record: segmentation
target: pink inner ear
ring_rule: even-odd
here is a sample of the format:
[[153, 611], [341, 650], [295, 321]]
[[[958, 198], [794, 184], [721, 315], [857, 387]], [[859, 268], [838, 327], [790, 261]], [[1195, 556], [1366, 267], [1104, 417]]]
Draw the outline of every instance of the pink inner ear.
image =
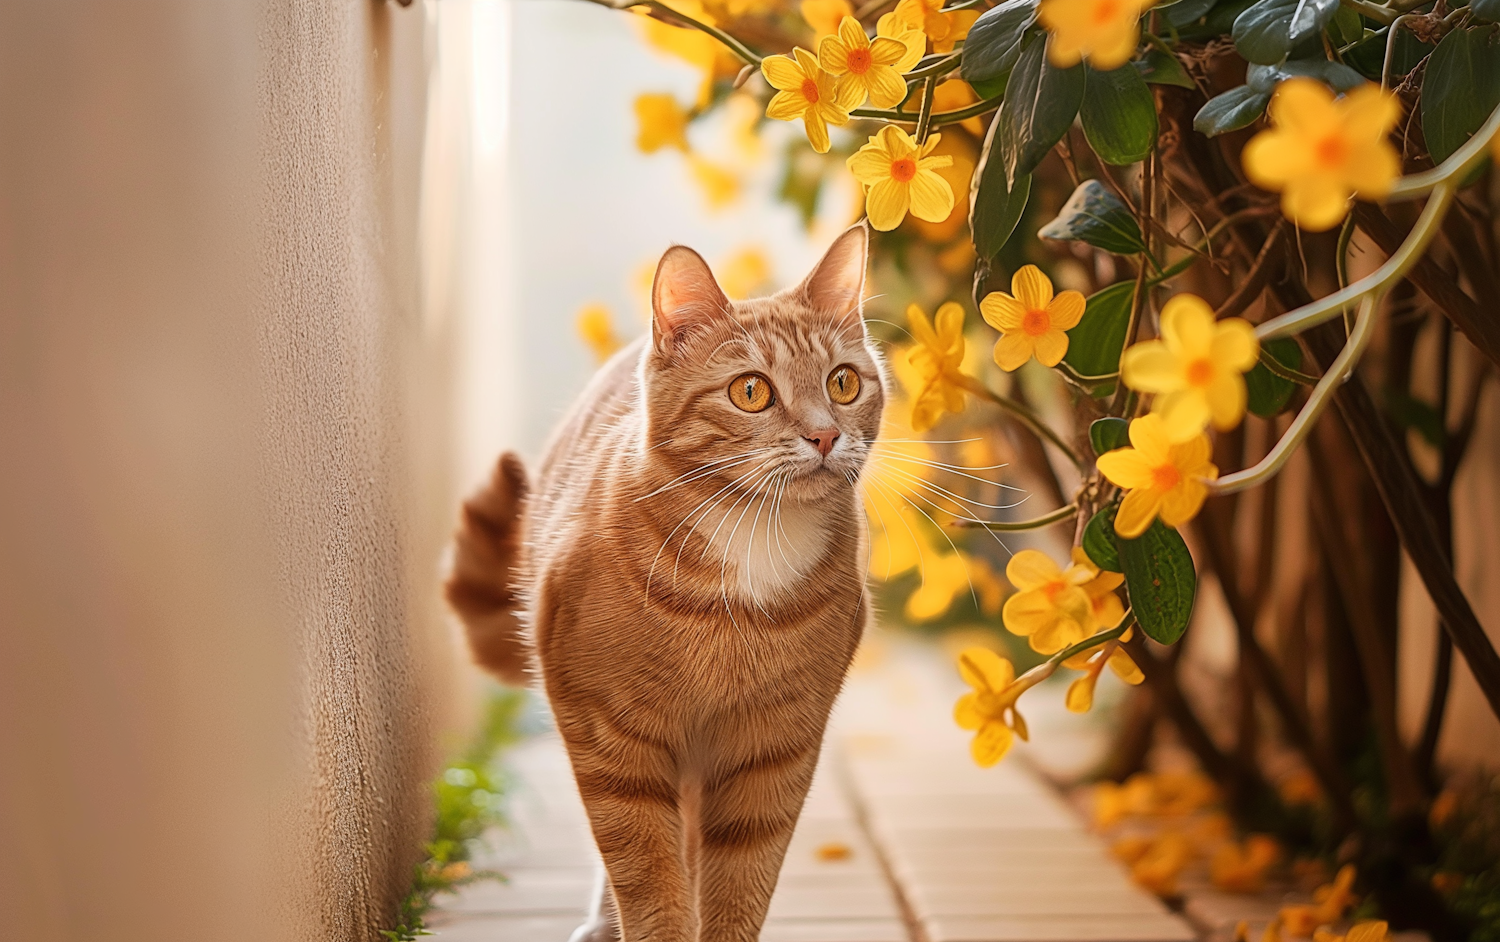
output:
[[835, 241], [803, 284], [803, 291], [810, 305], [815, 309], [843, 315], [857, 308], [863, 293], [868, 245], [868, 230], [862, 225], [857, 225], [847, 230]]
[[653, 285], [654, 332], [659, 344], [666, 343], [683, 331], [719, 316], [728, 310], [728, 301], [718, 285], [706, 263], [695, 251], [682, 246], [674, 246], [665, 253], [658, 267]]

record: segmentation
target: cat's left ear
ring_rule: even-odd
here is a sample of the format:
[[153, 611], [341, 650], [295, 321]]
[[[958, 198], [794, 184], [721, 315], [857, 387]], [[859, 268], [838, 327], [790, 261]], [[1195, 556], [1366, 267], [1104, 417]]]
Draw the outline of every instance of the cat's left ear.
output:
[[799, 288], [799, 292], [813, 310], [829, 312], [841, 317], [858, 309], [862, 299], [866, 270], [869, 236], [868, 227], [862, 222], [851, 227], [838, 237]]

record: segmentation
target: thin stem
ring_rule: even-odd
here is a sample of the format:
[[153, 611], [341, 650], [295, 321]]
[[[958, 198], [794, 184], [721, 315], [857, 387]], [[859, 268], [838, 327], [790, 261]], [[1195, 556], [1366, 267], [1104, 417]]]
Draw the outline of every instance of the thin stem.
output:
[[1500, 128], [1500, 107], [1497, 107], [1477, 132], [1462, 146], [1440, 165], [1427, 171], [1403, 177], [1397, 181], [1386, 199], [1390, 203], [1418, 198], [1434, 190], [1440, 185], [1451, 180], [1462, 180], [1470, 171], [1487, 157], [1490, 145]]
[[658, 0], [584, 0], [617, 11], [624, 11], [643, 6], [651, 10], [651, 16], [669, 24], [685, 28], [693, 28], [713, 37], [748, 64], [759, 66], [763, 58], [729, 34], [675, 10]]
[[[1346, 306], [1377, 292], [1382, 293], [1406, 274], [1407, 270], [1419, 260], [1428, 245], [1438, 232], [1442, 220], [1455, 194], [1456, 184], [1448, 177], [1437, 183], [1430, 199], [1406, 241], [1372, 274], [1349, 286], [1312, 303], [1272, 319], [1258, 326], [1255, 333], [1262, 341], [1295, 334], [1340, 315]], [[1487, 123], [1500, 127], [1500, 107]]]
[[1304, 373], [1286, 366], [1272, 356], [1262, 346], [1258, 356], [1259, 362], [1265, 365], [1269, 371], [1275, 375], [1301, 385], [1308, 386], [1315, 386], [1320, 381], [1320, 376]]
[[1009, 522], [979, 521], [968, 519], [961, 519], [954, 521], [955, 525], [963, 527], [980, 527], [993, 532], [1017, 532], [1038, 529], [1070, 519], [1078, 513], [1078, 504], [1072, 503], [1041, 516], [1023, 521]]
[[1280, 472], [1297, 448], [1310, 432], [1315, 421], [1331, 401], [1332, 394], [1352, 372], [1373, 336], [1374, 307], [1380, 295], [1370, 293], [1361, 299], [1353, 330], [1338, 356], [1321, 378], [1303, 407], [1282, 437], [1266, 456], [1253, 467], [1206, 483], [1212, 493], [1230, 494], [1264, 482]]
[[960, 373], [957, 380], [964, 389], [974, 395], [996, 404], [1019, 420], [1034, 432], [1058, 448], [1079, 470], [1086, 470], [1082, 459], [1058, 434], [1047, 425], [1029, 408], [1014, 400], [996, 393], [977, 379]]
[[1392, 67], [1397, 34], [1400, 27], [1413, 14], [1404, 13], [1392, 19], [1386, 37], [1386, 44], [1381, 77], [1381, 89], [1386, 90], [1390, 89]]
[[906, 73], [904, 77], [909, 85], [916, 81], [933, 76], [942, 76], [958, 68], [961, 63], [962, 52], [955, 52], [946, 56], [939, 58], [925, 66], [921, 65]]
[[1364, 0], [1342, 0], [1342, 4], [1383, 24], [1389, 24], [1395, 19], [1396, 13], [1385, 6]]
[[915, 137], [918, 145], [925, 143], [931, 127], [932, 113], [936, 83], [936, 76], [929, 76], [924, 81], [920, 111], [915, 133]]
[[[1003, 101], [1004, 96], [1000, 95], [957, 110], [934, 113], [931, 117], [931, 125], [935, 127], [956, 123], [985, 114], [998, 108]], [[919, 115], [909, 112], [896, 110], [861, 108], [849, 112], [854, 117], [884, 120], [891, 123], [916, 124]], [[601, 2], [601, 0], [590, 0], [590, 2]]]
[[1050, 677], [1063, 662], [1084, 652], [1120, 638], [1134, 625], [1133, 610], [1127, 609], [1121, 621], [1113, 628], [1099, 632], [1052, 655], [1044, 662], [1021, 675], [1013, 683], [1017, 685], [1024, 685], [1023, 689], [1029, 688]]

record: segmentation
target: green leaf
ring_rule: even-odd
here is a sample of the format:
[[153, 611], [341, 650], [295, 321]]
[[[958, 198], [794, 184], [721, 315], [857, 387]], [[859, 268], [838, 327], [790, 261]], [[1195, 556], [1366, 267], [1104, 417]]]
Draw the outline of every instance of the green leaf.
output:
[[1391, 418], [1399, 427], [1416, 430], [1431, 446], [1442, 448], [1446, 437], [1446, 431], [1443, 420], [1434, 405], [1414, 397], [1399, 389], [1387, 388], [1384, 392], [1385, 406]]
[[1078, 325], [1068, 332], [1069, 346], [1063, 360], [1068, 366], [1081, 375], [1096, 376], [1116, 373], [1128, 326], [1134, 294], [1135, 284], [1130, 281], [1123, 281], [1105, 288], [1088, 298], [1085, 312]]
[[1138, 539], [1128, 540], [1116, 537], [1116, 544], [1133, 613], [1138, 623], [1147, 636], [1163, 644], [1172, 644], [1181, 638], [1190, 621], [1196, 588], [1196, 575], [1192, 558], [1181, 536], [1158, 519]]
[[[1263, 418], [1269, 418], [1283, 411], [1297, 384], [1274, 373], [1262, 363], [1258, 362], [1245, 376], [1248, 396], [1247, 407], [1252, 413]], [[1289, 369], [1296, 370], [1300, 368], [1302, 361], [1301, 349], [1295, 341], [1288, 338], [1281, 338], [1262, 342], [1262, 351]]]
[[1270, 65], [1281, 62], [1305, 39], [1317, 36], [1338, 10], [1340, 0], [1259, 0], [1235, 18], [1231, 34], [1237, 51], [1249, 62]]
[[1363, 21], [1359, 13], [1350, 7], [1341, 5], [1326, 27], [1329, 38], [1335, 48], [1345, 47], [1359, 41], [1363, 35]]
[[1053, 66], [1047, 61], [1045, 36], [1029, 35], [1023, 42], [1023, 49], [1011, 76], [1005, 99], [996, 119], [1000, 126], [998, 142], [1008, 184], [1013, 185], [1017, 177], [1031, 173], [1072, 124], [1082, 101], [1085, 82], [1082, 64], [1063, 69]]
[[1431, 56], [1423, 80], [1420, 105], [1423, 131], [1429, 152], [1435, 163], [1440, 163], [1453, 154], [1484, 122], [1500, 101], [1500, 47], [1493, 42], [1495, 30], [1492, 25], [1473, 29], [1455, 29], [1444, 36]]
[[977, 96], [982, 100], [987, 100], [995, 98], [1003, 94], [1007, 86], [1009, 74], [992, 79], [975, 81], [970, 84]]
[[976, 254], [987, 262], [992, 261], [1010, 238], [1024, 213], [1031, 185], [1031, 176], [1027, 174], [1016, 178], [1013, 185], [1008, 184], [1003, 161], [996, 155], [995, 140], [1000, 121], [992, 121], [986, 137], [978, 167], [972, 177], [970, 196], [970, 226]]
[[1125, 419], [1116, 417], [1105, 417], [1094, 421], [1090, 426], [1089, 435], [1091, 445], [1096, 455], [1101, 455], [1129, 444], [1129, 424]]
[[1195, 115], [1193, 124], [1195, 131], [1211, 137], [1248, 126], [1263, 114], [1271, 96], [1270, 92], [1259, 92], [1247, 85], [1242, 85], [1220, 94], [1209, 100]]
[[1016, 64], [1022, 50], [1022, 38], [1036, 21], [1039, 0], [1008, 0], [982, 14], [972, 25], [964, 43], [959, 75], [971, 84], [1001, 80], [1007, 77]]
[[1122, 566], [1113, 529], [1115, 516], [1118, 509], [1118, 502], [1114, 502], [1096, 512], [1086, 526], [1080, 544], [1091, 561], [1102, 570], [1114, 572], [1123, 572]]
[[1130, 255], [1144, 251], [1144, 244], [1137, 221], [1124, 202], [1099, 180], [1090, 178], [1079, 185], [1060, 210], [1058, 216], [1037, 232], [1040, 237], [1062, 241], [1082, 241], [1113, 254]]
[[1474, 16], [1485, 21], [1494, 22], [1500, 21], [1500, 0], [1472, 0], [1469, 7]]
[[[1384, 30], [1373, 32], [1341, 54], [1342, 60], [1372, 81], [1380, 81], [1384, 67], [1388, 32]], [[1401, 29], [1391, 41], [1391, 77], [1393, 83], [1405, 76], [1424, 58], [1434, 50], [1435, 46], [1423, 43], [1409, 30]]]
[[1146, 83], [1172, 85], [1192, 89], [1197, 87], [1176, 55], [1166, 52], [1155, 46], [1148, 46], [1145, 56], [1132, 62]]
[[1365, 84], [1365, 79], [1358, 72], [1346, 65], [1321, 58], [1308, 58], [1291, 60], [1275, 65], [1250, 65], [1247, 69], [1246, 82], [1249, 87], [1259, 92], [1272, 93], [1281, 82], [1293, 77], [1309, 77], [1321, 81], [1339, 91], [1346, 92]]
[[1079, 115], [1086, 138], [1100, 160], [1113, 165], [1128, 165], [1145, 159], [1155, 146], [1158, 133], [1158, 120], [1154, 96], [1139, 72], [1128, 65], [1108, 71], [1099, 71], [1087, 66], [1085, 94]]
[[1158, 6], [1162, 16], [1174, 27], [1181, 27], [1201, 19], [1214, 7], [1217, 0], [1180, 0], [1168, 6]]

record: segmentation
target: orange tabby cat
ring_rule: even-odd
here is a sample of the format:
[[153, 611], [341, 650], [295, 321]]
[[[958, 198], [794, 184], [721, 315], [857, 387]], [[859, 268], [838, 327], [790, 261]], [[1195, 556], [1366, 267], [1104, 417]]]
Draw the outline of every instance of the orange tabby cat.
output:
[[750, 942], [758, 936], [787, 845], [813, 774], [827, 719], [868, 616], [862, 512], [854, 487], [879, 427], [884, 397], [880, 366], [864, 331], [861, 303], [868, 235], [861, 225], [843, 233], [803, 284], [772, 297], [731, 304], [698, 254], [681, 246], [666, 251], [654, 276], [652, 336], [623, 350], [602, 368], [553, 438], [529, 496], [520, 460], [505, 454], [490, 485], [466, 505], [448, 596], [466, 623], [476, 660], [510, 681], [540, 672], [608, 874], [592, 916], [573, 941]]

